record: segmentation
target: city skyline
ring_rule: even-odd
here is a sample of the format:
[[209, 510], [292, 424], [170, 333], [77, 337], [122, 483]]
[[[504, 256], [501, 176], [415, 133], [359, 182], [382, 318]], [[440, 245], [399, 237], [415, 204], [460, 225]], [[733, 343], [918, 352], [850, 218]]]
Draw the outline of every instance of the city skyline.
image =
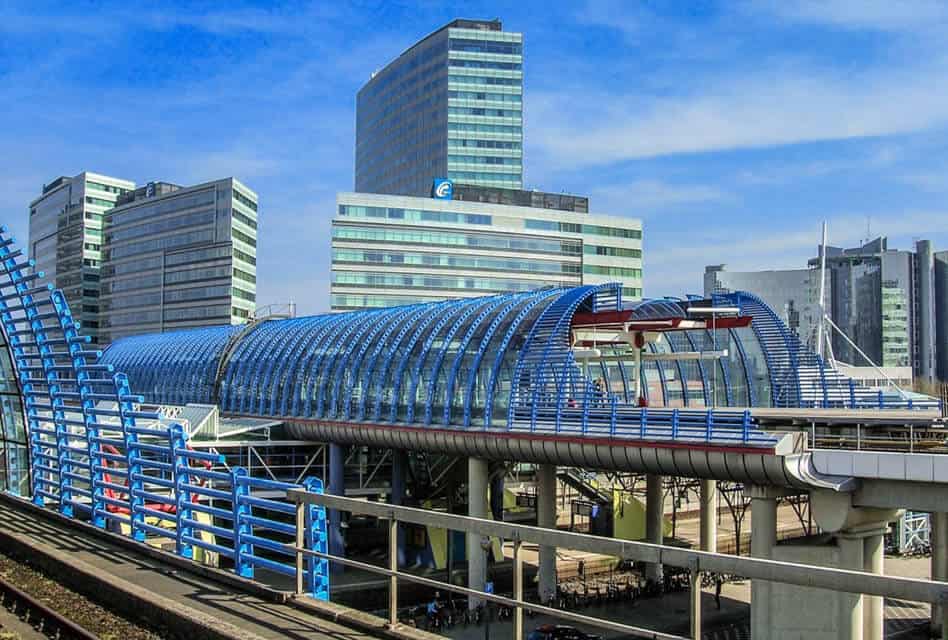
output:
[[948, 161], [948, 99], [925, 79], [938, 76], [946, 62], [936, 43], [946, 24], [945, 8], [932, 2], [903, 9], [883, 4], [763, 5], [705, 5], [689, 12], [629, 10], [622, 4], [595, 3], [536, 12], [527, 4], [509, 8], [487, 3], [418, 9], [382, 7], [363, 9], [294, 4], [274, 10], [247, 3], [208, 12], [129, 10], [118, 4], [36, 10], [3, 9], [0, 31], [7, 45], [0, 56], [8, 126], [4, 133], [4, 185], [0, 199], [19, 238], [27, 238], [27, 206], [45, 181], [87, 170], [145, 182], [159, 178], [189, 184], [234, 174], [254, 185], [261, 198], [260, 305], [294, 299], [303, 314], [329, 309], [329, 230], [336, 192], [352, 185], [356, 90], [376, 71], [421, 37], [457, 17], [502, 18], [506, 29], [525, 33], [525, 187], [589, 194], [594, 211], [643, 219], [646, 230], [645, 295], [700, 291], [704, 264], [726, 262], [735, 270], [794, 267], [811, 257], [819, 240], [819, 220], [829, 219], [831, 244], [852, 246], [868, 235], [888, 235], [892, 247], [909, 248], [913, 237], [931, 237], [937, 251], [948, 245], [948, 218], [939, 171]]

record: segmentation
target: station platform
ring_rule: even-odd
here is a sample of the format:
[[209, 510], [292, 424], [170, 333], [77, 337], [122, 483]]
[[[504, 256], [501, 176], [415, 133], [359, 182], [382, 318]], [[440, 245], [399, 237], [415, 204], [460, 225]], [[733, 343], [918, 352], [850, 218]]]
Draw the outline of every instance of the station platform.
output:
[[[305, 639], [366, 640], [380, 636], [369, 629], [379, 623], [377, 618], [366, 616], [361, 625], [348, 625], [317, 615], [293, 602], [292, 595], [146, 547], [125, 541], [120, 537], [42, 510], [11, 496], [0, 494], [0, 541], [5, 553], [19, 560], [27, 561], [66, 586], [125, 616], [168, 632], [169, 637], [210, 638], [217, 640]], [[360, 614], [331, 604], [314, 602], [323, 616], [356, 617]], [[409, 634], [387, 631], [383, 635], [407, 638]], [[413, 630], [412, 637], [423, 635]]]

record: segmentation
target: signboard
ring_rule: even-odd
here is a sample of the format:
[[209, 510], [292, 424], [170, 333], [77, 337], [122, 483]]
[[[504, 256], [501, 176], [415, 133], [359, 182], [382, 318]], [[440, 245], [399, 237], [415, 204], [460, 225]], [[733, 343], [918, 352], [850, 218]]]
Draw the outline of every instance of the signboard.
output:
[[453, 200], [453, 181], [446, 178], [437, 178], [433, 180], [432, 197], [436, 199], [449, 200]]

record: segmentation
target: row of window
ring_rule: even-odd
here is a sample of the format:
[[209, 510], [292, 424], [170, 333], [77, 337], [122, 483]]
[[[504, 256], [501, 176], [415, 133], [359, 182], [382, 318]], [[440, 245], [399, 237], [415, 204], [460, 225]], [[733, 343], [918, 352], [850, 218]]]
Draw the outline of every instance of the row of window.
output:
[[499, 149], [521, 150], [522, 146], [521, 142], [513, 141], [481, 140], [473, 140], [448, 138], [448, 148], [476, 148]]
[[255, 230], [257, 229], [257, 221], [252, 219], [248, 216], [245, 215], [235, 208], [232, 208], [232, 213], [233, 217], [249, 227]]
[[488, 92], [464, 91], [448, 90], [448, 99], [477, 100], [500, 102], [521, 103], [523, 97], [519, 94], [512, 94]]
[[257, 202], [242, 193], [238, 190], [234, 188], [233, 193], [234, 199], [256, 212], [258, 211], [258, 206]]
[[490, 270], [558, 275], [580, 275], [581, 265], [577, 263], [538, 260], [522, 260], [498, 257], [427, 253], [418, 253], [399, 251], [377, 251], [353, 249], [334, 249], [332, 259], [334, 264], [400, 265], [439, 268], [482, 270]]
[[114, 201], [104, 199], [90, 196], [85, 196], [85, 203], [89, 204], [111, 208], [114, 207]]
[[490, 69], [509, 70], [522, 71], [522, 63], [516, 62], [502, 62], [475, 60], [468, 60], [451, 58], [448, 62], [450, 67], [481, 69]]
[[589, 274], [629, 278], [642, 278], [642, 270], [638, 268], [631, 268], [594, 265], [583, 264], [583, 272]]
[[465, 123], [449, 121], [447, 127], [448, 131], [479, 133], [490, 133], [509, 134], [522, 139], [522, 127], [518, 125], [486, 124], [474, 123]]
[[233, 276], [237, 279], [242, 280], [246, 282], [255, 284], [257, 280], [255, 275], [246, 272], [239, 269], [233, 268]]
[[[523, 281], [494, 278], [482, 278], [405, 274], [377, 273], [334, 272], [331, 278], [334, 284], [354, 286], [409, 288], [461, 290], [492, 292], [516, 292], [529, 291], [539, 288], [537, 281]], [[560, 285], [575, 284], [573, 283], [546, 283]]]
[[517, 157], [476, 156], [466, 155], [448, 155], [448, 162], [468, 164], [483, 164], [521, 167], [521, 158]]
[[234, 258], [241, 261], [251, 265], [256, 265], [256, 258], [238, 249], [234, 248], [233, 253]]
[[634, 258], [642, 258], [642, 253], [641, 249], [635, 249], [603, 246], [584, 244], [584, 254], [589, 255]]
[[449, 49], [455, 51], [516, 55], [522, 55], [522, 45], [517, 43], [451, 38], [449, 41]]
[[550, 231], [555, 231], [567, 233], [578, 233], [633, 239], [641, 239], [642, 235], [641, 229], [633, 229], [574, 223], [552, 221], [550, 220], [528, 219], [524, 221], [527, 229]]
[[87, 188], [93, 188], [101, 191], [123, 195], [129, 192], [129, 190], [124, 188], [114, 186], [87, 180], [86, 183]]
[[516, 78], [502, 78], [448, 74], [448, 83], [474, 84], [500, 86], [522, 86], [522, 79]]
[[154, 219], [163, 214], [197, 208], [215, 203], [215, 194], [213, 190], [203, 190], [199, 192], [187, 195], [173, 196], [157, 202], [144, 201], [145, 204], [118, 211], [110, 212], [110, 221], [113, 226], [122, 225], [146, 219]]
[[575, 256], [581, 254], [581, 242], [569, 240], [554, 240], [517, 236], [428, 230], [348, 226], [335, 225], [333, 229], [333, 238], [341, 240], [355, 240], [375, 242], [404, 243], [431, 245], [476, 247], [487, 249], [518, 251], [526, 251]]
[[233, 237], [250, 246], [256, 248], [257, 244], [256, 239], [248, 235], [243, 233], [236, 229], [232, 229]]
[[105, 243], [114, 243], [163, 232], [201, 225], [213, 224], [215, 217], [214, 209], [209, 209], [178, 216], [161, 218], [155, 221], [139, 225], [112, 230], [105, 234]]
[[331, 305], [333, 309], [385, 308], [396, 306], [438, 301], [442, 299], [437, 297], [427, 297], [415, 295], [403, 296], [368, 295], [350, 294], [332, 294], [331, 299]]
[[430, 222], [464, 224], [491, 225], [492, 221], [491, 215], [469, 214], [453, 212], [417, 210], [388, 207], [390, 208], [353, 205], [339, 205], [339, 215], [352, 217], [379, 218], [395, 220], [403, 220], [413, 222]]
[[232, 295], [237, 298], [245, 300], [251, 302], [255, 302], [256, 297], [254, 293], [251, 293], [243, 290], [233, 286], [232, 291]]
[[522, 116], [522, 111], [518, 109], [505, 109], [474, 107], [466, 107], [450, 106], [447, 111], [449, 116], [454, 115], [482, 116], [491, 117], [511, 118], [519, 120]]
[[453, 170], [449, 172], [449, 177], [454, 180], [463, 182], [468, 181], [493, 185], [501, 184], [502, 186], [510, 188], [520, 188], [522, 185], [522, 175], [519, 171], [510, 173], [502, 173], [463, 171]]
[[190, 244], [214, 241], [214, 229], [206, 229], [162, 238], [136, 242], [106, 251], [108, 259], [115, 259], [152, 251], [157, 251]]
[[124, 313], [110, 314], [103, 323], [104, 327], [114, 327], [152, 323], [157, 323], [161, 321], [163, 316], [164, 321], [201, 320], [213, 318], [220, 318], [222, 323], [228, 322], [232, 307], [228, 305], [207, 305], [178, 309], [167, 309], [163, 312], [159, 310], [146, 310]]

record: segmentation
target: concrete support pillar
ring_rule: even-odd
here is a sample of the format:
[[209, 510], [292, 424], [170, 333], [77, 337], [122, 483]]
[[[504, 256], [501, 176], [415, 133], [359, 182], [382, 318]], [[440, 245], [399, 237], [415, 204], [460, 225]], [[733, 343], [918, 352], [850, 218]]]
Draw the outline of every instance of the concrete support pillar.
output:
[[490, 484], [489, 499], [491, 518], [497, 521], [503, 521], [504, 501], [505, 467], [503, 463], [490, 464]]
[[[863, 570], [878, 575], [884, 575], [884, 536], [887, 528], [882, 528], [867, 532], [863, 540]], [[883, 640], [884, 632], [884, 598], [880, 596], [871, 596], [865, 595], [863, 597], [864, 631], [863, 640]]]
[[[406, 451], [395, 449], [392, 454], [392, 474], [390, 496], [390, 504], [402, 506], [404, 503], [406, 484], [406, 479], [408, 471], [408, 456]], [[397, 531], [397, 547], [398, 567], [404, 566], [406, 561], [405, 554], [405, 529], [399, 524]]]
[[[555, 529], [557, 517], [556, 502], [556, 469], [555, 465], [544, 464], [537, 467], [537, 516], [538, 526], [542, 528]], [[543, 604], [547, 603], [551, 597], [555, 596], [557, 580], [556, 571], [556, 547], [541, 544], [539, 548], [538, 578], [539, 595]]]
[[[839, 615], [839, 639], [844, 640], [862, 640], [864, 626], [863, 603], [863, 594], [839, 593], [840, 608]], [[839, 548], [841, 568], [860, 570], [864, 569], [864, 537], [860, 535], [841, 534], [837, 535], [837, 543]]]
[[[475, 458], [468, 458], [468, 515], [477, 518], [487, 518], [487, 495], [489, 478], [488, 471], [488, 464], [486, 460]], [[474, 533], [468, 533], [466, 550], [468, 571], [468, 588], [480, 591], [484, 590], [487, 571], [487, 556], [481, 544], [482, 535]], [[469, 601], [469, 608], [476, 608], [480, 602], [479, 598], [471, 597]]]
[[[948, 512], [938, 512], [930, 514], [930, 536], [932, 552], [931, 559], [931, 576], [932, 580], [948, 582]], [[948, 637], [948, 627], [944, 623], [944, 619], [948, 612], [948, 607], [939, 604], [932, 606], [932, 630], [934, 635], [940, 631], [944, 637]]]
[[[347, 447], [334, 443], [330, 443], [329, 450], [328, 493], [332, 495], [345, 496], [345, 461], [347, 453]], [[345, 546], [342, 528], [342, 514], [337, 510], [330, 510], [327, 515], [328, 525], [328, 545], [330, 554], [344, 556], [345, 552]], [[343, 571], [343, 566], [338, 563], [331, 563], [332, 571], [337, 573]]]
[[[776, 510], [777, 504], [776, 495], [764, 489], [759, 489], [751, 492], [752, 499], [751, 510], [751, 555], [756, 558], [771, 559], [774, 546], [776, 545]], [[753, 580], [751, 587], [751, 636], [756, 640], [769, 640], [771, 636], [771, 621], [770, 617], [771, 597], [771, 584], [765, 581]]]
[[[664, 503], [663, 476], [650, 474], [646, 478], [646, 541], [655, 544], [662, 544], [663, 540], [664, 518]], [[658, 563], [648, 563], [646, 567], [646, 579], [650, 582], [663, 583], [663, 572], [662, 565]]]
[[717, 552], [717, 502], [716, 481], [703, 479], [700, 482], [700, 549], [704, 551]]

